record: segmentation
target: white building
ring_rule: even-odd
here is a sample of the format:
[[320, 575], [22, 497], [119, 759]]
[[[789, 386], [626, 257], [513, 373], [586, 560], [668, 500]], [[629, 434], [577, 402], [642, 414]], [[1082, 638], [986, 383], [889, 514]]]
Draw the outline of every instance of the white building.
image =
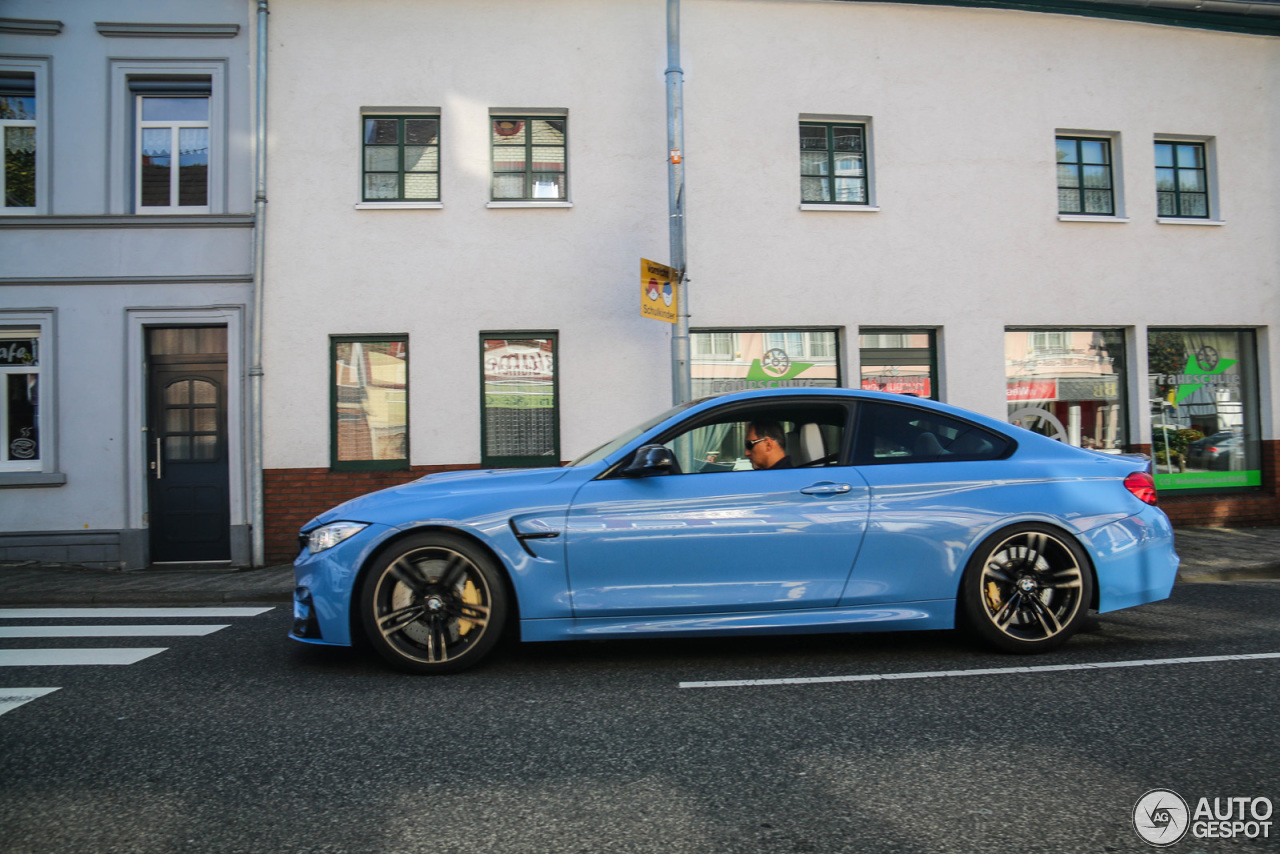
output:
[[244, 422], [247, 330], [253, 279], [252, 6], [242, 0], [87, 3], [68, 0], [5, 0], [0, 17], [0, 118], [5, 140], [4, 206], [0, 213], [0, 434], [0, 558], [135, 568], [156, 562], [250, 562], [249, 466]]

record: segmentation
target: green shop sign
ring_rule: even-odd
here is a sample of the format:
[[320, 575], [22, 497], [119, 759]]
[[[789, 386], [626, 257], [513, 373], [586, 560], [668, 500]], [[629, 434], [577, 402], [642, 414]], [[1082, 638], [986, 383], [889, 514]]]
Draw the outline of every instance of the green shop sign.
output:
[[1191, 472], [1162, 474], [1158, 473], [1153, 476], [1158, 490], [1178, 490], [1211, 488], [1218, 489], [1236, 487], [1259, 487], [1262, 481], [1260, 470], [1246, 470], [1248, 471]]

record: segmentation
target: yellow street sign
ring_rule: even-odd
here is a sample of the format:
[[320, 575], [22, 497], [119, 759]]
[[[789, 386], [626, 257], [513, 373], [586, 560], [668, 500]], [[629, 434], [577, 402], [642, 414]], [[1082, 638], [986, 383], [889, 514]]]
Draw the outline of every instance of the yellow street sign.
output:
[[641, 258], [641, 313], [643, 317], [676, 323], [679, 309], [677, 294], [677, 273], [671, 267]]

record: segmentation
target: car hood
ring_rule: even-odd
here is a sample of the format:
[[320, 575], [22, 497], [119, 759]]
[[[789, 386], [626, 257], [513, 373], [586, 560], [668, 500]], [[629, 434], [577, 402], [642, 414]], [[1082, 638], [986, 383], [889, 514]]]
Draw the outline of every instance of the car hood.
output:
[[336, 521], [377, 522], [388, 524], [407, 506], [418, 508], [438, 499], [463, 496], [470, 498], [493, 494], [512, 495], [531, 489], [543, 488], [561, 479], [572, 469], [557, 467], [531, 469], [497, 469], [448, 472], [431, 474], [412, 482], [363, 495], [338, 505], [314, 518], [302, 527], [303, 532]]

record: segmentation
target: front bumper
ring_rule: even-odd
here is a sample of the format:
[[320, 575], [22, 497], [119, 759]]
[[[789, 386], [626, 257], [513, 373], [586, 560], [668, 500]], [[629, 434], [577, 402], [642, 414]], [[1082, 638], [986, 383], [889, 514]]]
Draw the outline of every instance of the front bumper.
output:
[[381, 525], [371, 524], [363, 530], [334, 547], [313, 555], [304, 548], [294, 563], [295, 590], [294, 595], [294, 626], [289, 635], [292, 639], [307, 643], [346, 646], [352, 643], [350, 614], [360, 569], [391, 529]]

